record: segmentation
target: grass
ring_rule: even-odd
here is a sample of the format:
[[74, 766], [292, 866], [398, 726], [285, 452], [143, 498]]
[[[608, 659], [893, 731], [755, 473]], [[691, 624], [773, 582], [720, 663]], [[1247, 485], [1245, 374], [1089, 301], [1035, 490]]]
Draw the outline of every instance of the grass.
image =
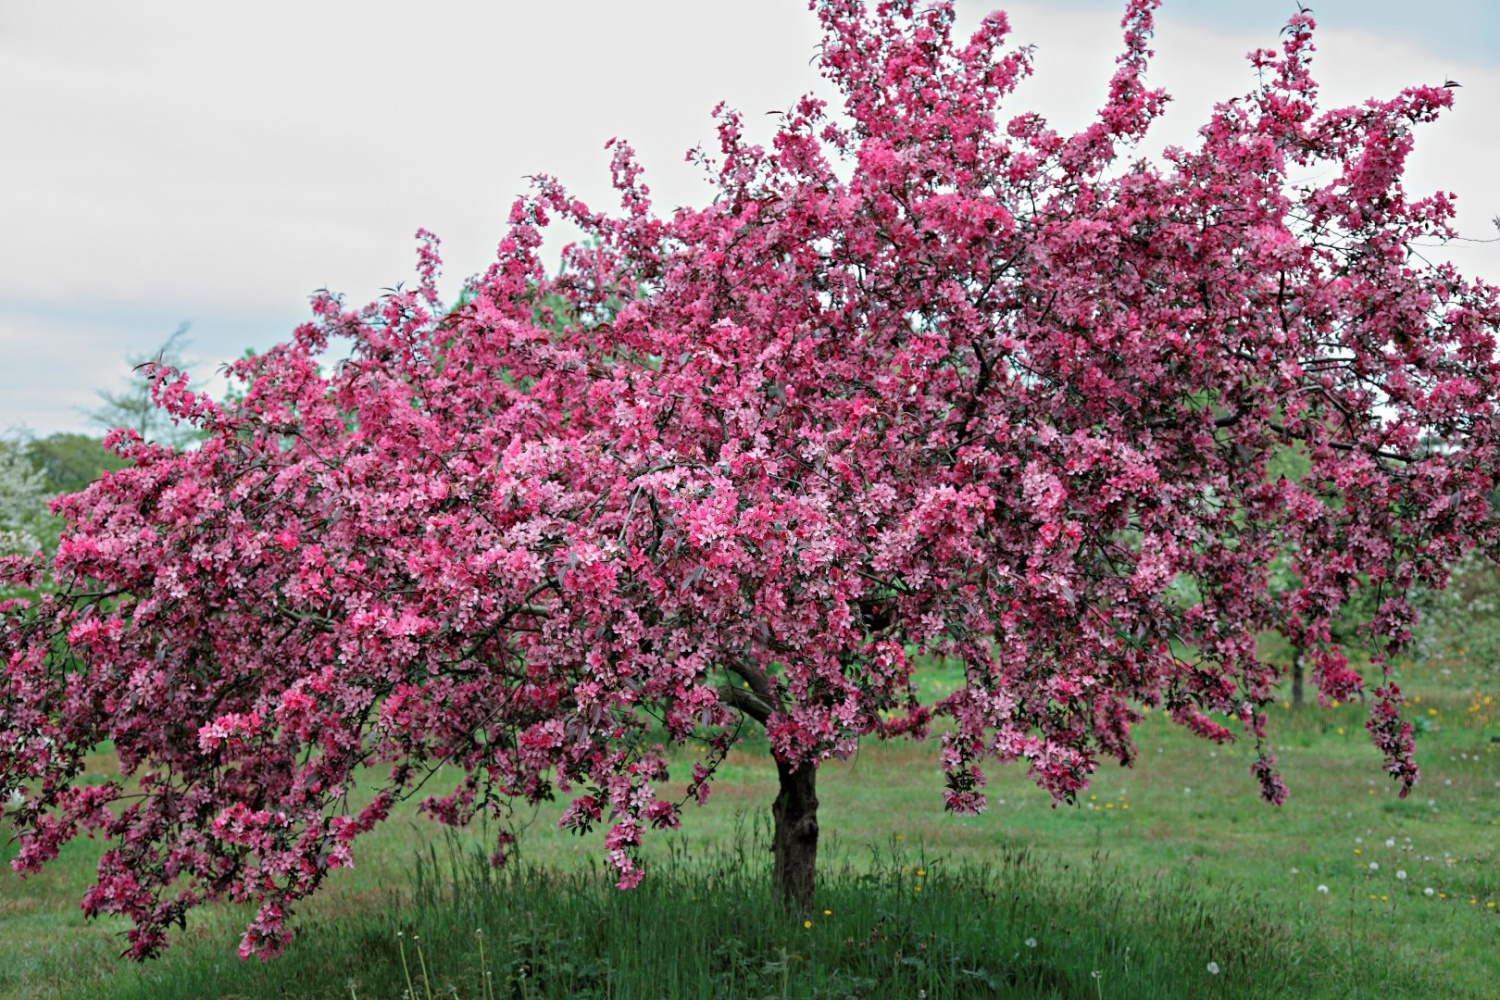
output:
[[[589, 867], [566, 872], [526, 865], [494, 874], [477, 852], [432, 853], [416, 864], [417, 884], [408, 905], [386, 914], [321, 922], [281, 962], [224, 973], [197, 961], [148, 972], [119, 997], [277, 996], [285, 989], [302, 996], [533, 997], [948, 997], [1202, 996], [1249, 997], [1295, 996], [1348, 978], [1337, 941], [1316, 939], [1311, 948], [1269, 906], [1249, 895], [1216, 900], [1185, 878], [1126, 872], [1099, 857], [1081, 865], [1041, 858], [1025, 848], [1003, 848], [985, 863], [948, 864], [897, 842], [863, 865], [841, 860], [825, 873], [818, 906], [807, 921], [790, 920], [772, 905], [764, 883], [764, 826], [708, 854], [690, 853], [681, 840], [642, 890], [622, 895]], [[1441, 981], [1427, 970], [1411, 967], [1370, 978], [1387, 995], [1430, 993]], [[1375, 957], [1362, 942], [1357, 957], [1369, 964]]]
[[[497, 874], [474, 865], [483, 838], [468, 832], [445, 844], [430, 824], [402, 815], [363, 842], [355, 870], [342, 872], [304, 911], [292, 949], [274, 964], [240, 963], [233, 953], [244, 913], [225, 906], [202, 914], [160, 962], [140, 969], [118, 962], [120, 923], [83, 921], [76, 907], [98, 847], [79, 843], [40, 878], [0, 880], [0, 996], [120, 997], [400, 996], [409, 985], [400, 960], [404, 949], [413, 994], [470, 998], [573, 996], [927, 996], [1484, 997], [1496, 995], [1492, 958], [1500, 944], [1500, 812], [1500, 686], [1493, 672], [1435, 663], [1400, 679], [1427, 730], [1418, 739], [1424, 779], [1410, 799], [1398, 800], [1362, 730], [1363, 707], [1279, 709], [1271, 732], [1293, 795], [1279, 810], [1259, 802], [1246, 750], [1196, 741], [1156, 715], [1139, 729], [1137, 767], [1102, 771], [1078, 806], [1056, 808], [1014, 768], [991, 775], [989, 813], [968, 819], [941, 813], [935, 745], [875, 744], [819, 773], [823, 840], [819, 906], [810, 929], [780, 915], [769, 904], [767, 852], [754, 824], [774, 795], [774, 772], [753, 740], [732, 756], [706, 809], [689, 809], [681, 835], [654, 838], [652, 873], [639, 891], [621, 894], [607, 886], [595, 863], [597, 844], [555, 831], [556, 806], [539, 810], [523, 838], [521, 863]], [[939, 688], [958, 680], [938, 670], [926, 679]], [[480, 928], [491, 991], [480, 973]]]

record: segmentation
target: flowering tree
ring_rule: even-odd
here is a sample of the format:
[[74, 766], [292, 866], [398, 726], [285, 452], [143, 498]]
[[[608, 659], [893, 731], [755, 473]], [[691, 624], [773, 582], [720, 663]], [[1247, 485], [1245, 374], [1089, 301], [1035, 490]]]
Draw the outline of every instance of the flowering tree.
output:
[[[1485, 497], [1497, 465], [1497, 290], [1421, 260], [1414, 242], [1451, 237], [1449, 197], [1410, 198], [1399, 183], [1413, 128], [1450, 104], [1450, 90], [1421, 86], [1353, 109], [1316, 110], [1310, 16], [1292, 18], [1280, 49], [1250, 55], [1264, 83], [1215, 109], [1195, 150], [1170, 149], [1162, 166], [1124, 159], [1167, 100], [1144, 82], [1154, 2], [1129, 0], [1123, 52], [1098, 119], [1077, 135], [1061, 136], [1034, 114], [1000, 115], [1002, 99], [1029, 70], [1030, 50], [1005, 48], [1006, 18], [992, 14], [965, 45], [953, 40], [951, 3], [817, 1], [823, 73], [845, 97], [842, 116], [806, 96], [782, 118], [771, 149], [747, 143], [737, 114], [718, 111], [720, 155], [695, 154], [719, 189], [710, 206], [655, 215], [629, 148], [614, 147], [619, 214], [595, 213], [548, 178], [515, 206], [496, 261], [453, 312], [439, 307], [435, 242], [422, 244], [419, 286], [355, 311], [324, 295], [292, 342], [231, 366], [244, 395], [217, 405], [167, 367], [154, 374], [158, 403], [203, 433], [201, 447], [182, 454], [117, 431], [111, 444], [134, 463], [60, 503], [68, 525], [54, 563], [10, 559], [12, 584], [53, 580], [52, 593], [4, 607], [0, 796], [20, 790], [18, 869], [35, 871], [83, 829], [111, 839], [84, 908], [132, 916], [131, 955], [150, 956], [191, 906], [219, 897], [260, 903], [241, 952], [272, 955], [284, 944], [289, 907], [350, 859], [356, 840], [447, 765], [464, 778], [421, 802], [440, 821], [459, 824], [517, 798], [574, 795], [562, 823], [581, 832], [599, 823], [621, 888], [641, 879], [636, 850], [648, 828], [677, 826], [682, 802], [707, 798], [714, 769], [747, 723], [764, 727], [781, 781], [773, 812], [776, 890], [795, 907], [811, 901], [817, 838], [816, 766], [868, 737], [921, 736], [941, 716], [947, 809], [983, 809], [986, 762], [1018, 762], [1057, 799], [1072, 800], [1102, 760], [1133, 761], [1132, 726], [1149, 706], [1215, 742], [1235, 737], [1212, 713], [1237, 717], [1258, 750], [1252, 770], [1273, 803], [1286, 795], [1264, 737], [1277, 669], [1256, 657], [1256, 633], [1278, 628], [1306, 650], [1324, 697], [1345, 698], [1363, 684], [1330, 639], [1330, 625], [1361, 587], [1379, 596], [1366, 629], [1382, 656], [1406, 641], [1413, 615], [1402, 595], [1496, 533]], [[1368, 728], [1403, 793], [1418, 776], [1398, 688], [1385, 680], [1373, 692]], [[936, 705], [920, 706], [912, 672], [917, 655], [961, 660], [968, 682]], [[537, 259], [541, 228], [560, 215], [587, 234], [550, 277]], [[83, 754], [108, 738], [129, 781], [80, 782]], [[693, 741], [708, 753], [673, 783], [664, 746]], [[324, 374], [317, 362], [333, 337], [349, 340], [350, 357]], [[1270, 585], [1278, 561], [1295, 584]]]

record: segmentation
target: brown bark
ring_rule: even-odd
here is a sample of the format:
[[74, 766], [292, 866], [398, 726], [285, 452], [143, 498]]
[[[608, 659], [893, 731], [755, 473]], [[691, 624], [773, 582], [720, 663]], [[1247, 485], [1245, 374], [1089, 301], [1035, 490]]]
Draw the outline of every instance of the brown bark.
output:
[[[778, 759], [779, 792], [773, 804], [773, 894], [788, 911], [803, 915], [811, 913], [814, 896], [818, 836], [816, 784], [816, 766], [808, 761], [795, 770]], [[731, 683], [720, 689], [721, 699], [765, 727], [780, 701], [765, 673], [746, 662], [733, 662], [728, 665], [733, 675], [741, 680], [743, 687]]]
[[773, 844], [774, 860], [773, 889], [777, 898], [788, 910], [801, 914], [809, 913], [813, 906], [818, 835], [816, 785], [816, 767], [809, 761], [794, 771], [778, 759], [777, 764], [780, 787], [773, 806]]

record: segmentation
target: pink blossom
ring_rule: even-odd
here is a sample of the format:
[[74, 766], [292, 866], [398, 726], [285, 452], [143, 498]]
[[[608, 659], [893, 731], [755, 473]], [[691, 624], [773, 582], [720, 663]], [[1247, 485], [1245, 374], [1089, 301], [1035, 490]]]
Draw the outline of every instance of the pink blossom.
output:
[[[979, 812], [989, 767], [1016, 763], [1058, 800], [1074, 800], [1103, 762], [1134, 763], [1133, 728], [1150, 708], [1210, 741], [1254, 740], [1253, 775], [1273, 803], [1288, 794], [1267, 747], [1278, 668], [1258, 655], [1257, 636], [1276, 630], [1307, 652], [1323, 699], [1346, 699], [1367, 685], [1333, 637], [1338, 623], [1357, 625], [1379, 673], [1412, 636], [1411, 588], [1438, 585], [1463, 553], [1500, 544], [1489, 499], [1500, 462], [1500, 291], [1410, 255], [1409, 247], [1455, 236], [1451, 198], [1408, 196], [1401, 176], [1420, 129], [1452, 103], [1452, 91], [1421, 86], [1352, 108], [1322, 110], [1311, 71], [1313, 19], [1293, 16], [1279, 46], [1250, 54], [1261, 83], [1213, 110], [1195, 142], [1154, 165], [1136, 154], [1167, 96], [1147, 86], [1154, 2], [1127, 0], [1120, 56], [1098, 115], [1073, 136], [1009, 102], [1032, 60], [998, 13], [958, 40], [952, 3], [817, 1], [821, 71], [844, 98], [840, 115], [808, 96], [793, 104], [767, 147], [750, 143], [741, 114], [717, 109], [718, 150], [692, 154], [717, 188], [708, 204], [658, 213], [629, 144], [610, 143], [618, 213], [594, 211], [548, 176], [514, 203], [494, 261], [452, 310], [441, 305], [437, 238], [419, 232], [417, 283], [358, 308], [325, 292], [287, 342], [228, 368], [238, 393], [217, 404], [165, 366], [148, 371], [156, 404], [202, 433], [199, 448], [177, 453], [119, 429], [107, 441], [130, 465], [54, 505], [65, 526], [55, 558], [0, 558], [0, 606], [0, 801], [19, 793], [16, 869], [35, 872], [80, 832], [108, 841], [86, 910], [128, 916], [131, 956], [156, 955], [191, 908], [218, 898], [256, 904], [240, 952], [268, 957], [285, 947], [294, 910], [405, 799], [447, 824], [507, 816], [507, 803], [573, 796], [562, 823], [578, 833], [597, 827], [621, 889], [641, 882], [640, 843], [702, 801], [745, 725], [760, 725], [786, 775], [853, 752], [862, 738], [922, 737], [942, 717], [945, 807]], [[1398, 687], [1379, 680], [1366, 727], [1403, 795], [1419, 777]], [[960, 688], [923, 705], [914, 664], [939, 658], [963, 667]], [[78, 782], [85, 753], [112, 740], [123, 774], [94, 791]], [[562, 222], [582, 232], [554, 275], [542, 267], [543, 228]], [[1368, 586], [1378, 594], [1370, 621], [1353, 621], [1351, 596]], [[428, 780], [447, 767], [462, 777], [434, 793]]]

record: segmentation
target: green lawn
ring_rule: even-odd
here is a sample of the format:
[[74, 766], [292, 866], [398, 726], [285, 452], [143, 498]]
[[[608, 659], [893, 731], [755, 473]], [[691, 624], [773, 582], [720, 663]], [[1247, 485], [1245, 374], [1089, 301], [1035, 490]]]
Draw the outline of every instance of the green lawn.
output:
[[[765, 906], [767, 854], [751, 835], [775, 792], [764, 745], [750, 741], [728, 761], [706, 809], [689, 808], [680, 834], [651, 838], [657, 878], [630, 895], [603, 888], [594, 876], [598, 841], [559, 834], [554, 805], [530, 817], [517, 871], [491, 882], [460, 858], [444, 877], [451, 844], [419, 865], [418, 853], [443, 838], [428, 822], [400, 815], [365, 841], [356, 859], [305, 912], [288, 956], [268, 966], [235, 959], [240, 913], [224, 907], [201, 915], [161, 961], [140, 971], [117, 960], [119, 923], [84, 921], [76, 907], [98, 848], [77, 843], [42, 877], [0, 878], [0, 996], [351, 996], [398, 996], [407, 983], [398, 958], [405, 947], [416, 995], [425, 996], [421, 966], [429, 962], [435, 995], [483, 996], [475, 930], [486, 930], [494, 996], [915, 996], [921, 988], [939, 996], [1500, 996], [1500, 742], [1500, 682], [1493, 671], [1451, 665], [1413, 669], [1402, 681], [1427, 729], [1418, 740], [1423, 779], [1410, 799], [1398, 799], [1362, 729], [1363, 707], [1279, 709], [1271, 733], [1293, 794], [1280, 809], [1260, 802], [1247, 750], [1195, 741], [1157, 715], [1140, 728], [1138, 766], [1102, 771], [1078, 807], [1055, 807], [1015, 769], [991, 773], [989, 812], [969, 819], [942, 813], [935, 744], [867, 744], [852, 761], [823, 768], [819, 789], [826, 910], [809, 929]], [[938, 671], [927, 682], [951, 687], [957, 677]], [[397, 929], [421, 933], [422, 955]]]

